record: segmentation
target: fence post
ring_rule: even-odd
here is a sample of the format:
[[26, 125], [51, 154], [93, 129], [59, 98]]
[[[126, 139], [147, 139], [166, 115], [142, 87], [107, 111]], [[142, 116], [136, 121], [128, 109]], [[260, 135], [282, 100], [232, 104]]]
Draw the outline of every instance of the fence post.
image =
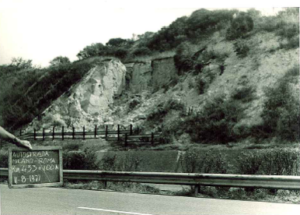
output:
[[130, 126], [130, 135], [133, 135], [133, 127], [131, 123]]
[[151, 144], [154, 145], [154, 133], [152, 131], [151, 136]]
[[73, 125], [72, 130], [72, 139], [75, 139], [75, 129]]
[[97, 125], [95, 125], [94, 137], [96, 140], [97, 136]]
[[108, 125], [106, 125], [105, 132], [105, 138], [107, 141], [108, 133]]
[[55, 126], [53, 126], [52, 141], [53, 140], [55, 139]]
[[34, 140], [36, 140], [36, 129], [34, 127]]
[[120, 141], [120, 125], [118, 124], [117, 134], [118, 136], [118, 141]]
[[125, 134], [125, 147], [127, 147], [128, 143], [127, 145], [127, 140], [128, 136], [126, 132]]
[[22, 129], [20, 129], [20, 136], [22, 136]]
[[43, 138], [43, 142], [45, 139], [45, 128], [43, 128], [43, 134], [42, 132]]
[[62, 126], [62, 140], [64, 140], [64, 126]]
[[83, 140], [85, 140], [85, 126], [83, 126]]

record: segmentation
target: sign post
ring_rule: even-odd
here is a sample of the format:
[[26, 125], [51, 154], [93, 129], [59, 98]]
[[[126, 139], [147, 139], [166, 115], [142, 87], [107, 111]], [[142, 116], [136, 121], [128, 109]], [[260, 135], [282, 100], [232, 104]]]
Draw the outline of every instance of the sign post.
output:
[[12, 147], [9, 150], [9, 187], [12, 188], [38, 187], [57, 186], [63, 186], [62, 155], [62, 147], [35, 147], [31, 150], [24, 149]]

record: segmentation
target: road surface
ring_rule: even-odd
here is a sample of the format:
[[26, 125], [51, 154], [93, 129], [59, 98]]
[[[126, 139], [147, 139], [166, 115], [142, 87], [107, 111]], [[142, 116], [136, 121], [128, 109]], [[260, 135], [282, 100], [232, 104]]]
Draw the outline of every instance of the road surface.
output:
[[105, 215], [173, 215], [177, 214], [184, 215], [252, 215], [260, 214], [269, 215], [289, 215], [298, 214], [300, 210], [300, 204], [285, 204], [258, 202], [227, 200], [209, 199], [188, 197], [168, 196], [130, 193], [124, 193], [104, 191], [97, 191], [55, 188], [34, 188], [10, 189], [5, 185], [0, 185], [1, 195], [1, 207], [2, 215]]

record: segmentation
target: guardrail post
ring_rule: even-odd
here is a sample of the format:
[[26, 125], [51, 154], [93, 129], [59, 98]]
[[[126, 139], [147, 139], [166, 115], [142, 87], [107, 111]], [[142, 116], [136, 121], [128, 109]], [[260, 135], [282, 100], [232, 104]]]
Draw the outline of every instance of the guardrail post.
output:
[[118, 141], [120, 141], [120, 125], [118, 123], [117, 134]]
[[134, 125], [130, 124], [130, 135], [133, 135], [133, 126]]
[[34, 140], [38, 140], [36, 138], [36, 129], [34, 127]]
[[103, 181], [104, 185], [105, 190], [107, 187], [107, 181]]
[[95, 125], [94, 136], [95, 140], [97, 137], [97, 125]]
[[154, 133], [152, 131], [151, 136], [151, 144], [154, 145]]
[[43, 134], [42, 132], [43, 138], [43, 142], [45, 139], [45, 128], [43, 128]]
[[62, 126], [62, 140], [64, 140], [64, 126]]
[[55, 138], [55, 126], [53, 126], [52, 139], [53, 141]]
[[200, 190], [200, 185], [198, 184], [194, 186], [194, 193], [195, 197], [199, 194]]
[[126, 148], [128, 144], [127, 143], [128, 136], [126, 132], [125, 135], [125, 146]]
[[85, 126], [83, 126], [83, 140], [85, 140]]
[[72, 139], [75, 139], [75, 129], [73, 125], [72, 130]]
[[109, 138], [108, 137], [108, 125], [106, 125], [105, 132], [105, 139]]

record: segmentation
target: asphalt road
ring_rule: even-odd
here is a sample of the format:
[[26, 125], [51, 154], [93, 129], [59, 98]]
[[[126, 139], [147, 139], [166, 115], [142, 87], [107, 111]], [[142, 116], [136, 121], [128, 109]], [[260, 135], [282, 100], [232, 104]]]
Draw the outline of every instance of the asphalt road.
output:
[[140, 194], [103, 191], [95, 191], [57, 188], [36, 188], [10, 189], [5, 185], [0, 185], [1, 195], [1, 207], [2, 215], [79, 215], [111, 215], [116, 214], [125, 215], [166, 215], [175, 214], [186, 215], [191, 214], [196, 215], [210, 215], [214, 214], [219, 215], [254, 215], [258, 214], [271, 215], [276, 215], [280, 214], [285, 215], [299, 214], [300, 209], [300, 205], [257, 202], [229, 200], [224, 200], [184, 197]]

